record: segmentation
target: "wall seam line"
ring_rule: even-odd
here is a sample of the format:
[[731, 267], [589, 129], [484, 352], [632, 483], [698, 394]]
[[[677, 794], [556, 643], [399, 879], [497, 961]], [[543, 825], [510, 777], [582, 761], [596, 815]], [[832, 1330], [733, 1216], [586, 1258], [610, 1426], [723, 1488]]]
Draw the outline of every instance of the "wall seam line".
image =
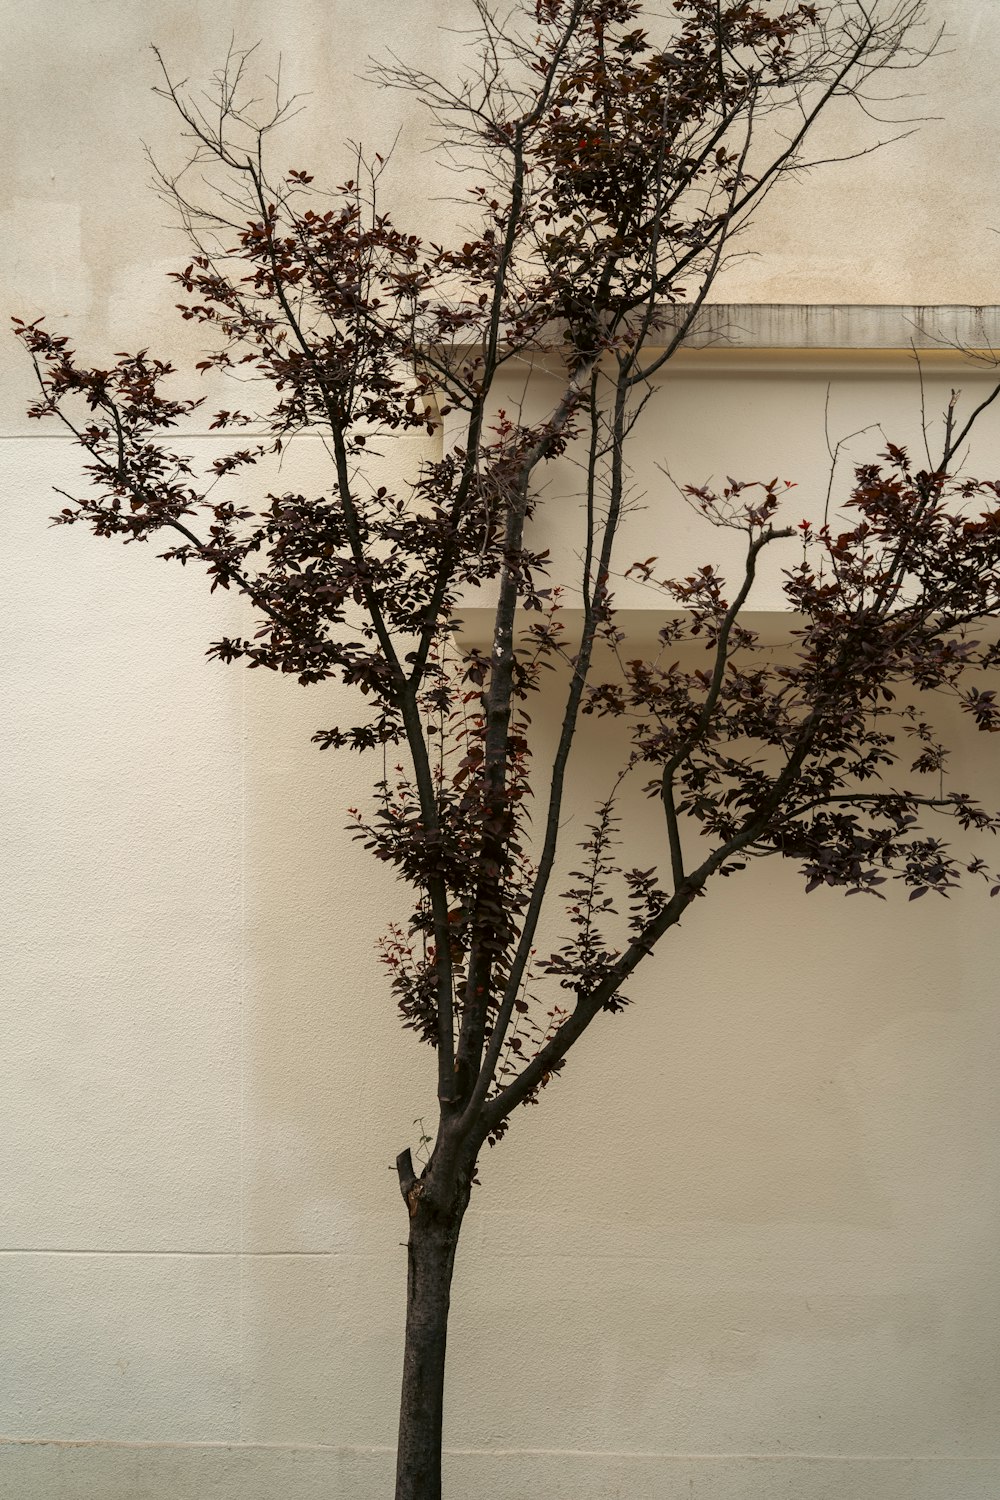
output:
[[[942, 1464], [991, 1464], [1000, 1462], [1000, 1454], [845, 1453], [802, 1451], [727, 1451], [713, 1453], [660, 1450], [596, 1450], [581, 1448], [485, 1448], [444, 1446], [444, 1455], [493, 1458], [526, 1457], [578, 1458], [591, 1460], [618, 1459], [716, 1463], [737, 1461], [881, 1464], [899, 1463]], [[0, 1446], [29, 1446], [63, 1448], [103, 1447], [112, 1449], [186, 1451], [244, 1449], [248, 1451], [316, 1452], [335, 1454], [392, 1455], [396, 1445], [328, 1444], [303, 1442], [247, 1441], [236, 1444], [225, 1440], [183, 1441], [132, 1440], [88, 1438], [21, 1437], [0, 1435]]]

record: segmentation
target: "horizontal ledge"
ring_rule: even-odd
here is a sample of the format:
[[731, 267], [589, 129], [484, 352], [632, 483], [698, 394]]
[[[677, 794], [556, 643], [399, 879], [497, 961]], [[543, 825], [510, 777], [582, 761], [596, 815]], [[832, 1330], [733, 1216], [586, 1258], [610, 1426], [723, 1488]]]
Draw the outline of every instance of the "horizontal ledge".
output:
[[[694, 353], [716, 356], [754, 354], [766, 356], [894, 355], [920, 353], [962, 363], [971, 355], [987, 364], [1000, 363], [1000, 306], [888, 304], [705, 303], [694, 315], [691, 326], [676, 354], [682, 359]], [[665, 347], [670, 330], [679, 328], [691, 311], [683, 303], [659, 308], [663, 327], [649, 335], [646, 349], [651, 355]], [[466, 358], [481, 347], [475, 340], [456, 339], [443, 347]], [[530, 362], [545, 356], [546, 348], [523, 349], [515, 359]], [[556, 329], [546, 350], [550, 355], [563, 347]]]
[[[681, 618], [691, 612], [653, 604], [642, 608], [620, 608], [615, 611], [615, 623], [625, 636], [622, 651], [659, 648], [659, 630], [665, 621]], [[742, 610], [739, 616], [740, 625], [756, 634], [760, 647], [787, 647], [792, 644], [794, 631], [803, 627], [806, 622], [801, 614], [788, 608], [773, 607]], [[456, 639], [464, 647], [490, 648], [495, 618], [495, 608], [463, 606], [459, 603], [454, 612], [461, 623]], [[571, 650], [582, 629], [584, 614], [581, 606], [566, 605], [561, 608], [559, 617], [566, 630], [566, 647]], [[1000, 630], [1000, 621], [993, 617], [984, 617], [968, 625], [969, 632], [978, 631], [977, 639], [994, 642]], [[521, 610], [517, 616], [515, 632], [525, 629], [543, 616]], [[688, 636], [683, 644], [699, 649], [705, 644]], [[597, 645], [603, 650], [608, 648], [599, 636]]]
[[[952, 353], [968, 351], [991, 352], [1000, 348], [1000, 306], [873, 304], [718, 303], [704, 305], [695, 317], [692, 329], [685, 342], [688, 348], [804, 350], [939, 350]], [[683, 319], [683, 308], [676, 308], [675, 323]]]

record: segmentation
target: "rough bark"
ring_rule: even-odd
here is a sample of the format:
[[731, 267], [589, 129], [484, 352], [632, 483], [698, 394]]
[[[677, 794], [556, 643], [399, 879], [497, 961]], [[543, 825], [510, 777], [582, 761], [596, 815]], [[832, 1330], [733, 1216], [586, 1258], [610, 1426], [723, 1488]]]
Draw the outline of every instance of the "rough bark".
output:
[[447, 1329], [455, 1255], [466, 1204], [462, 1202], [445, 1214], [421, 1202], [419, 1187], [407, 1194], [411, 1215], [408, 1249], [407, 1310], [397, 1461], [395, 1500], [440, 1500], [443, 1405]]

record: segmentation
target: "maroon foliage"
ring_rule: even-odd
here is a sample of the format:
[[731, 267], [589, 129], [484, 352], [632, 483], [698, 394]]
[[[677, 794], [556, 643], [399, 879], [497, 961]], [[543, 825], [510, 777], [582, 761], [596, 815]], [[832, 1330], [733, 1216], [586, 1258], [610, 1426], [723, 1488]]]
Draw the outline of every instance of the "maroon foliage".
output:
[[[393, 869], [408, 897], [380, 949], [403, 1024], [434, 1049], [440, 1122], [429, 1159], [418, 1177], [406, 1150], [397, 1166], [411, 1221], [410, 1303], [400, 1453], [399, 1500], [438, 1496], [444, 1341], [454, 1251], [482, 1145], [500, 1140], [517, 1105], [534, 1102], [593, 1020], [626, 1004], [623, 986], [712, 881], [767, 855], [794, 859], [806, 884], [880, 896], [896, 880], [913, 896], [948, 893], [964, 874], [994, 880], [965, 837], [997, 832], [998, 819], [950, 784], [937, 704], [956, 702], [984, 732], [1000, 727], [1000, 707], [988, 677], [1000, 658], [982, 623], [1000, 611], [1000, 484], [961, 479], [952, 466], [976, 413], [959, 432], [952, 408], [940, 461], [918, 470], [897, 446], [860, 468], [836, 521], [794, 524], [779, 480], [685, 491], [706, 522], [743, 535], [745, 569], [729, 583], [709, 564], [679, 580], [651, 557], [628, 570], [661, 595], [659, 646], [652, 660], [637, 656], [617, 623], [612, 587], [628, 480], [627, 445], [659, 371], [684, 340], [737, 233], [765, 192], [804, 164], [803, 145], [816, 118], [836, 100], [853, 99], [879, 69], [914, 65], [920, 0], [877, 7], [678, 0], [654, 39], [637, 0], [536, 0], [500, 23], [482, 6], [479, 71], [457, 82], [384, 67], [381, 82], [415, 91], [430, 110], [446, 148], [481, 174], [468, 202], [476, 224], [459, 246], [428, 244], [394, 226], [378, 200], [381, 157], [327, 195], [299, 168], [269, 176], [263, 146], [283, 107], [261, 125], [238, 104], [244, 58], [231, 61], [214, 121], [166, 80], [201, 169], [223, 174], [208, 209], [187, 197], [187, 178], [159, 175], [195, 246], [179, 274], [180, 314], [215, 340], [199, 370], [247, 377], [261, 404], [216, 412], [211, 426], [239, 443], [199, 474], [175, 430], [200, 403], [171, 395], [176, 372], [144, 351], [91, 369], [41, 320], [16, 325], [41, 384], [31, 415], [62, 420], [83, 448], [90, 487], [55, 519], [160, 547], [168, 560], [205, 566], [212, 587], [242, 590], [257, 611], [255, 634], [214, 642], [211, 656], [347, 687], [344, 722], [316, 733], [321, 748], [375, 752], [372, 801], [351, 814], [360, 845]], [[568, 874], [560, 863], [568, 769], [583, 717], [621, 719], [629, 735], [613, 788], [596, 812]], [[580, 560], [578, 577], [553, 579], [531, 532], [554, 460], [576, 462], [580, 507], [562, 510]], [[786, 549], [785, 593], [795, 626], [787, 650], [766, 649], [744, 618], [762, 552]], [[322, 493], [256, 492], [250, 480], [303, 431], [323, 435], [331, 471]], [[618, 790], [638, 776], [662, 813], [662, 868], [636, 868]], [[420, 432], [442, 436], [441, 452], [400, 483], [381, 482], [379, 441]], [[540, 416], [499, 396], [504, 371], [539, 369], [558, 385]], [[541, 766], [531, 712], [540, 695], [562, 695], [559, 736]], [[460, 619], [480, 589], [492, 602], [489, 649], [470, 643]], [[536, 951], [541, 920], [553, 900], [564, 912], [564, 937], [545, 958]]]

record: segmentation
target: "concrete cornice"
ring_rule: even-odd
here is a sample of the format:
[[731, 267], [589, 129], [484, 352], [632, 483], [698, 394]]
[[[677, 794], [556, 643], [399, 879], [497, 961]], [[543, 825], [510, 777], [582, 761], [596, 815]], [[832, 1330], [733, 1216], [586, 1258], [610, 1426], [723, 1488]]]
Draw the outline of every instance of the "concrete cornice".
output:
[[[709, 303], [701, 309], [685, 342], [688, 349], [815, 351], [934, 350], [950, 353], [1000, 350], [1000, 306], [921, 305]], [[684, 316], [684, 307], [678, 307], [675, 315], [678, 321]]]
[[[787, 373], [850, 369], [898, 371], [917, 357], [931, 368], [965, 370], [978, 364], [983, 371], [1000, 366], [1000, 306], [883, 304], [709, 303], [701, 307], [663, 377], [715, 374], [731, 365], [737, 370], [779, 369]], [[681, 304], [661, 308], [662, 330], [650, 334], [646, 346], [650, 356], [665, 347], [671, 327], [678, 327], [691, 310]], [[457, 341], [450, 346], [451, 353], [465, 357], [477, 346]], [[519, 355], [518, 368], [529, 358], [543, 370], [547, 353]], [[563, 347], [555, 333], [549, 355]]]

